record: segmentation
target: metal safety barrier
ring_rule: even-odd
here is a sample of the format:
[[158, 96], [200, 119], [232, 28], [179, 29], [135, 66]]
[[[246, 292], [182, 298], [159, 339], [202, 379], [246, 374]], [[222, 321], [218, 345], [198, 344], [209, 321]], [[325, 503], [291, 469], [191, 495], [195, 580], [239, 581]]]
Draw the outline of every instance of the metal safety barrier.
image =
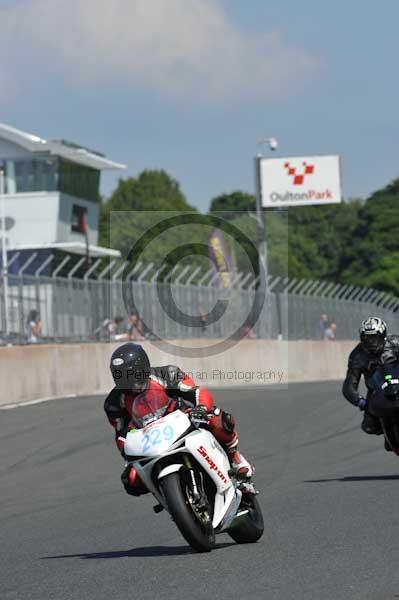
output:
[[[164, 269], [152, 264], [138, 264], [130, 272], [125, 261], [98, 259], [85, 268], [83, 258], [72, 262], [67, 255], [50, 274], [44, 275], [53, 257], [48, 257], [32, 271], [31, 266], [36, 257], [32, 255], [16, 272], [9, 271], [5, 288], [4, 278], [0, 278], [0, 344], [20, 344], [29, 342], [31, 319], [40, 315], [41, 329], [37, 342], [73, 342], [124, 339], [128, 332], [129, 312], [137, 312], [135, 331], [150, 339], [173, 339], [254, 337], [266, 339], [321, 339], [325, 333], [321, 321], [324, 313], [329, 324], [335, 324], [335, 339], [355, 339], [361, 320], [375, 313], [385, 319], [393, 332], [399, 330], [399, 299], [378, 290], [323, 281], [300, 280], [269, 276], [266, 297], [260, 298], [256, 279], [251, 273], [231, 273], [229, 288], [223, 287], [223, 280], [215, 269], [204, 270], [197, 265], [176, 266], [165, 276]], [[8, 313], [8, 335], [6, 335], [6, 305]], [[14, 255], [9, 262], [9, 268], [16, 259]]]

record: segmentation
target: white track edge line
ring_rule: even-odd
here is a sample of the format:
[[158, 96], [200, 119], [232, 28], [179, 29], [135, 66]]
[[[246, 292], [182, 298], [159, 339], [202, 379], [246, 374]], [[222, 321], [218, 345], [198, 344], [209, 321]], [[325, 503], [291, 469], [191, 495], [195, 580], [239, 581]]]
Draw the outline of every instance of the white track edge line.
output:
[[16, 408], [29, 406], [53, 400], [55, 400], [77, 398], [79, 394], [72, 394], [64, 396], [57, 396], [45, 397], [26, 402], [16, 403], [12, 404], [0, 405], [0, 410], [8, 410]]

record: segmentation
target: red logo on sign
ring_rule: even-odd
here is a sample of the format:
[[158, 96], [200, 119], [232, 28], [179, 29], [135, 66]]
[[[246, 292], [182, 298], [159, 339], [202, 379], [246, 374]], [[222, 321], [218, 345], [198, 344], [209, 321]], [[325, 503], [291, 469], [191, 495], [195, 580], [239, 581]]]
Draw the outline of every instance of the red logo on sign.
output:
[[297, 173], [297, 168], [293, 167], [288, 162], [283, 166], [286, 168], [288, 176], [293, 177], [293, 185], [302, 185], [304, 182], [306, 176], [314, 173], [314, 165], [311, 165], [304, 162], [302, 164], [304, 168], [302, 173]]

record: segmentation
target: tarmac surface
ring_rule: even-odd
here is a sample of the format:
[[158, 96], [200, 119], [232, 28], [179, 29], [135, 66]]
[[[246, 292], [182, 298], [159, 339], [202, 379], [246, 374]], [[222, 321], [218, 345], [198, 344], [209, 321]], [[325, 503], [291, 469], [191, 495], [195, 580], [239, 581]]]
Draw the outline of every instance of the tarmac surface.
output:
[[399, 458], [384, 451], [382, 437], [368, 436], [360, 431], [361, 414], [342, 399], [338, 382], [291, 385], [288, 389], [256, 389], [215, 391], [215, 402], [237, 415], [243, 453], [256, 464], [256, 482], [266, 525], [264, 537], [254, 545], [236, 545], [225, 533], [217, 537], [217, 547], [210, 554], [193, 554], [165, 511], [156, 516], [151, 508], [155, 503], [151, 495], [137, 498], [126, 496], [119, 479], [124, 464], [113, 444], [113, 435], [102, 411], [103, 397], [59, 400], [0, 412], [0, 524], [1, 538], [0, 571], [0, 596], [1, 600], [160, 599], [247, 599], [388, 600], [399, 598]]

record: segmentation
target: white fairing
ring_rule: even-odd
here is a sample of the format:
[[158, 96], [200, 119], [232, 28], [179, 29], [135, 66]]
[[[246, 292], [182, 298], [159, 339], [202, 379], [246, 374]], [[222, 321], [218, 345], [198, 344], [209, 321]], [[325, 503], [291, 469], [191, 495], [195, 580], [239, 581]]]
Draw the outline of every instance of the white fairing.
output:
[[158, 420], [151, 423], [139, 430], [131, 430], [127, 435], [124, 450], [126, 455], [135, 457], [142, 456], [158, 456], [167, 450], [190, 426], [190, 421], [188, 417], [180, 411], [176, 411]]
[[[191, 425], [190, 420], [187, 415], [178, 410], [138, 430], [132, 430], [127, 435], [124, 450], [127, 458], [134, 457], [133, 464], [150, 491], [155, 495], [159, 502], [163, 503], [162, 495], [155, 485], [151, 475], [154, 467], [159, 459], [176, 454], [188, 453], [209, 475], [216, 487], [213, 521], [213, 527], [221, 530], [229, 524], [234, 517], [240, 503], [241, 492], [235, 488], [229, 474], [230, 464], [225, 452], [212, 434], [208, 431], [201, 429], [189, 432], [184, 436]], [[180, 469], [182, 465], [181, 458], [159, 472], [158, 478], [161, 479], [165, 476]], [[140, 457], [147, 459], [153, 457], [152, 461], [141, 464]]]
[[185, 466], [181, 464], [172, 464], [162, 469], [158, 475], [158, 480], [159, 480], [173, 473], [177, 472]]
[[195, 458], [208, 473], [216, 485], [217, 491], [215, 499], [213, 522], [214, 529], [218, 526], [224, 517], [229, 507], [236, 496], [236, 491], [228, 474], [230, 468], [230, 464], [226, 454], [218, 442], [210, 432], [203, 430], [199, 430], [186, 438], [186, 446], [190, 451], [191, 455]]
[[208, 473], [216, 485], [219, 492], [223, 492], [233, 485], [228, 473], [230, 465], [225, 452], [211, 433], [205, 430], [199, 430], [186, 438], [186, 448], [190, 450], [191, 455], [195, 458]]

